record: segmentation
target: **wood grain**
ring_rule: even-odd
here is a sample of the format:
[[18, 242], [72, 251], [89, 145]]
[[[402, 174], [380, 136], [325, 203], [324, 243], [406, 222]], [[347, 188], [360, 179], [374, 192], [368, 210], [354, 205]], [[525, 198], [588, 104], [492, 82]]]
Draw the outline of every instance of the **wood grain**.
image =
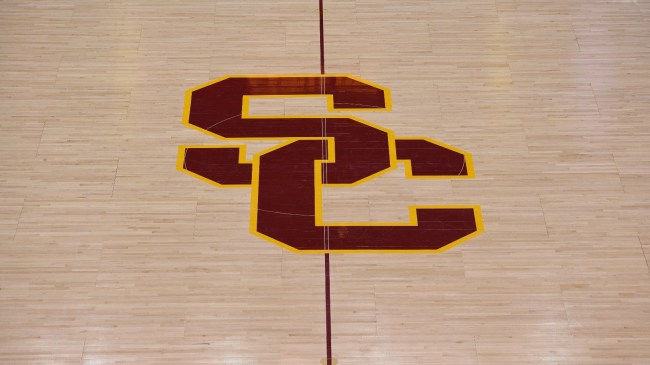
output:
[[[646, 364], [650, 358], [650, 123], [650, 3], [646, 1], [560, 1], [469, 0], [460, 2], [325, 0], [326, 72], [354, 74], [392, 89], [393, 112], [354, 114], [406, 136], [427, 136], [472, 153], [477, 177], [465, 180], [405, 180], [402, 167], [356, 188], [324, 190], [325, 217], [332, 220], [382, 221], [406, 219], [408, 204], [480, 204], [486, 233], [440, 255], [335, 255], [331, 256], [333, 353], [339, 365], [384, 364]], [[318, 3], [310, 1], [43, 1], [2, 1], [0, 21], [0, 364], [319, 364], [326, 351], [322, 255], [295, 255], [249, 234], [250, 189], [218, 189], [175, 170], [177, 145], [222, 143], [181, 125], [184, 90], [227, 74], [319, 73]], [[325, 105], [318, 99], [277, 99], [275, 103], [261, 102], [253, 112], [311, 113]], [[251, 142], [249, 154], [274, 144]]]

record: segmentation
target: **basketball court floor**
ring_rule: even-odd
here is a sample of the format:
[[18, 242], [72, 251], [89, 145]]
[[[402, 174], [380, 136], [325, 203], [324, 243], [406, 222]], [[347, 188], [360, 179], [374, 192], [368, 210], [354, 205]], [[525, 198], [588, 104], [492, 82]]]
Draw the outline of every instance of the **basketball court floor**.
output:
[[[561, 0], [539, 1], [497, 0], [437, 1], [336, 0], [86, 1], [0, 1], [0, 364], [113, 364], [470, 365], [505, 364], [650, 365], [650, 4], [648, 0]], [[368, 149], [355, 132], [306, 136], [286, 126], [262, 133], [280, 120], [335, 127], [336, 117], [383, 135], [381, 173], [358, 176], [362, 183], [336, 186], [336, 166], [347, 158], [365, 161]], [[399, 146], [410, 138], [428, 141], [461, 157], [457, 172], [417, 179], [417, 159]], [[437, 211], [467, 207], [469, 230], [443, 242], [458, 220], [443, 216], [430, 236], [439, 245], [426, 250], [393, 231], [427, 223], [415, 206]], [[200, 153], [233, 152], [231, 164], [244, 171], [234, 187], [221, 187], [190, 163]], [[225, 110], [225, 98], [234, 99], [236, 123], [213, 119], [228, 134], [227, 125], [257, 125], [242, 135], [217, 135], [201, 118]], [[357, 98], [363, 87], [374, 90], [377, 104], [343, 105], [340, 98]], [[239, 82], [250, 86], [202, 98], [202, 90]], [[291, 147], [302, 164], [271, 159]], [[325, 231], [322, 242], [304, 232], [313, 228]], [[351, 167], [352, 174], [372, 164], [363, 162]], [[284, 87], [297, 79], [299, 86], [291, 93]], [[202, 154], [204, 163], [224, 161]], [[399, 246], [381, 246], [391, 236]], [[305, 206], [309, 214], [289, 213]]]

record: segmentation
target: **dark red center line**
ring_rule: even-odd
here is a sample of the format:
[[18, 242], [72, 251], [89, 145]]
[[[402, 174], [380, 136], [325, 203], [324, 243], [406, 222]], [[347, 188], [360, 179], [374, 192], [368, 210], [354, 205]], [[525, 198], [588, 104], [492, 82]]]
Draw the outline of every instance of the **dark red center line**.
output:
[[[325, 278], [325, 286], [326, 332], [326, 365], [332, 365], [332, 355], [331, 332], [331, 322], [330, 277], [330, 268], [329, 255], [327, 252], [324, 256]], [[320, 46], [320, 72], [323, 76], [325, 73], [324, 46], [324, 23], [323, 0], [319, 0], [319, 12]]]
[[327, 361], [327, 365], [332, 365], [332, 357], [331, 334], [331, 321], [330, 298], [330, 275], [329, 254], [325, 254], [325, 286], [326, 308], [326, 341]]
[[323, 4], [323, 0], [319, 0], [319, 9], [320, 31], [320, 62], [321, 74], [325, 74], [324, 51], [324, 29]]

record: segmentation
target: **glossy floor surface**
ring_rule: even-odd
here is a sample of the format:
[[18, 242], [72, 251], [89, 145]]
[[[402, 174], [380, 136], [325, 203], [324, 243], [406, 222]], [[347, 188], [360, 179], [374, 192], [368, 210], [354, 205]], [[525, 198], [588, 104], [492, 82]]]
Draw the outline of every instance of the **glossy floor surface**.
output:
[[[404, 166], [354, 188], [323, 188], [323, 216], [328, 221], [407, 221], [409, 205], [480, 205], [486, 232], [442, 254], [335, 254], [331, 255], [332, 351], [339, 365], [395, 364], [514, 364], [637, 365], [650, 363], [650, 59], [650, 1], [504, 0], [433, 1], [325, 0], [325, 72], [355, 75], [387, 88], [392, 92], [392, 112], [350, 112], [401, 136], [425, 136], [472, 153], [476, 178], [458, 180], [405, 180]], [[320, 364], [325, 352], [323, 255], [297, 255], [249, 233], [251, 188], [220, 189], [176, 170], [178, 145], [227, 144], [181, 124], [185, 90], [229, 74], [318, 74], [320, 67], [318, 2], [309, 0], [241, 1], [1, 1], [0, 18], [0, 364]], [[298, 115], [327, 113], [325, 98], [251, 99], [251, 115]], [[246, 142], [248, 156], [276, 145], [277, 141]]]

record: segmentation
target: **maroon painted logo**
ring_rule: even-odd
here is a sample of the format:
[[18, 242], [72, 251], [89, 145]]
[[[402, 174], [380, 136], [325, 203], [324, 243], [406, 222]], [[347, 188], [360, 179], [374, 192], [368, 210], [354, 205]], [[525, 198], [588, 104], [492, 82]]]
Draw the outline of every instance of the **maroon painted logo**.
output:
[[319, 116], [248, 116], [248, 98], [267, 96], [287, 97], [326, 96], [331, 111], [374, 110], [390, 110], [390, 94], [387, 89], [349, 75], [288, 75], [284, 76], [238, 76], [226, 77], [187, 91], [184, 124], [218, 138], [231, 140], [278, 139], [279, 145], [255, 155], [252, 161], [245, 160], [244, 146], [180, 146], [178, 168], [183, 172], [222, 187], [252, 187], [251, 233], [292, 250], [309, 253], [348, 252], [439, 252], [479, 233], [482, 229], [479, 208], [475, 206], [410, 206], [411, 221], [392, 223], [322, 222], [322, 186], [349, 186], [359, 184], [395, 168], [398, 162], [404, 162], [408, 178], [473, 178], [471, 157], [468, 153], [427, 138], [397, 138], [392, 131], [352, 116], [331, 115]]

